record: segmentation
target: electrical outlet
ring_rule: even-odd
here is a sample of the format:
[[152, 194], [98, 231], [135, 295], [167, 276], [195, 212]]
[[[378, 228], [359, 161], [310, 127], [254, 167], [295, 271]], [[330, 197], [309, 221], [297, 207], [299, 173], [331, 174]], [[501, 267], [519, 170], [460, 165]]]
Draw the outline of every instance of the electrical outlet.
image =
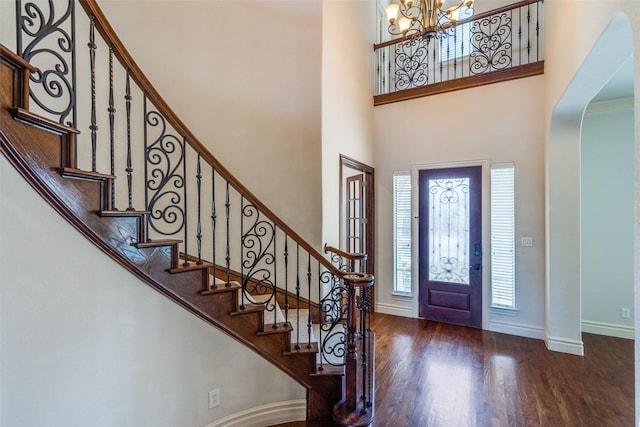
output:
[[627, 319], [631, 317], [630, 313], [630, 309], [628, 308], [621, 308], [620, 313], [621, 318], [625, 318]]
[[209, 409], [216, 407], [220, 405], [220, 389], [218, 388], [209, 392]]
[[521, 246], [524, 247], [533, 247], [533, 237], [522, 237], [521, 242]]

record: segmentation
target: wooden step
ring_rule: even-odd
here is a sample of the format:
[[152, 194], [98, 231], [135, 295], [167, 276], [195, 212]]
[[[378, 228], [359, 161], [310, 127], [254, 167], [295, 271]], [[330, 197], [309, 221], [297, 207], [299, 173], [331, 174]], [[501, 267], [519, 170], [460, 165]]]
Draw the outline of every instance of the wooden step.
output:
[[9, 111], [15, 120], [59, 136], [61, 144], [61, 152], [59, 168], [76, 168], [76, 160], [75, 156], [76, 150], [76, 136], [81, 132], [78, 130], [32, 113], [25, 109], [21, 108], [10, 108]]
[[[266, 335], [286, 333], [290, 332], [293, 330], [292, 326], [288, 323], [273, 323], [265, 322], [264, 330], [256, 332], [259, 335]], [[265, 312], [265, 316], [268, 316], [268, 313]]]
[[250, 304], [245, 304], [244, 307], [238, 306], [237, 310], [232, 311], [229, 313], [231, 316], [235, 316], [248, 314], [255, 313], [261, 313], [265, 311], [266, 311], [266, 307], [264, 305], [260, 304], [252, 304], [248, 303]]
[[185, 271], [202, 270], [207, 270], [207, 274], [209, 269], [212, 265], [208, 263], [203, 262], [200, 264], [193, 262], [189, 262], [186, 266], [183, 259], [181, 259], [178, 266], [179, 267], [171, 268], [168, 270], [171, 274], [180, 273]]
[[171, 246], [180, 244], [183, 241], [175, 239], [157, 239], [155, 240], [149, 240], [142, 242], [134, 243], [131, 245], [140, 249], [147, 248], [153, 248], [165, 246]]
[[91, 171], [87, 171], [79, 169], [68, 167], [64, 167], [60, 169], [61, 175], [66, 178], [79, 179], [84, 179], [92, 181], [102, 181], [115, 180], [117, 176]]
[[317, 342], [305, 343], [300, 343], [300, 348], [298, 349], [295, 348], [296, 344], [295, 342], [291, 342], [290, 346], [282, 353], [285, 355], [308, 354], [315, 354], [319, 353], [319, 348]]
[[101, 212], [112, 207], [111, 205], [112, 193], [112, 183], [117, 177], [92, 171], [86, 171], [75, 168], [67, 167], [63, 167], [59, 169], [60, 174], [65, 178], [74, 179], [79, 179], [98, 183], [100, 186], [100, 210]]
[[310, 372], [310, 376], [344, 376], [344, 366], [334, 366], [327, 363], [322, 364], [316, 364], [315, 372], [311, 373]]
[[237, 291], [237, 290], [241, 289], [241, 284], [235, 281], [230, 281], [229, 283], [210, 274], [208, 282], [200, 293], [202, 295], [209, 295], [221, 292]]

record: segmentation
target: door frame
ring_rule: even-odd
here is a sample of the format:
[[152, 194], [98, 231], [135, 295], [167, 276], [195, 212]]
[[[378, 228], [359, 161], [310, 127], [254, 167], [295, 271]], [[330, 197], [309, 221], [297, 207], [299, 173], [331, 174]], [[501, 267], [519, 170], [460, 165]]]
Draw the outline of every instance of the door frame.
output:
[[[344, 199], [345, 189], [344, 185], [346, 178], [343, 174], [343, 168], [349, 168], [364, 174], [367, 178], [366, 182], [367, 184], [364, 190], [366, 194], [366, 202], [365, 211], [367, 215], [366, 240], [367, 264], [368, 273], [375, 275], [375, 192], [375, 169], [372, 167], [340, 153], [339, 182], [339, 240], [340, 240], [339, 247], [344, 250], [345, 240], [345, 204]], [[370, 308], [371, 312], [375, 312], [375, 280], [371, 292], [371, 299]]]
[[412, 230], [412, 256], [414, 260], [414, 265], [412, 269], [412, 279], [416, 293], [413, 298], [412, 316], [418, 319], [419, 307], [419, 274], [417, 262], [419, 254], [419, 233], [418, 224], [419, 206], [418, 202], [419, 192], [419, 170], [456, 168], [461, 167], [481, 166], [481, 182], [482, 242], [482, 253], [486, 255], [482, 257], [482, 318], [481, 329], [488, 329], [489, 325], [490, 291], [490, 190], [490, 160], [470, 160], [468, 161], [448, 162], [413, 164], [411, 170], [412, 196], [411, 194], [413, 223]]

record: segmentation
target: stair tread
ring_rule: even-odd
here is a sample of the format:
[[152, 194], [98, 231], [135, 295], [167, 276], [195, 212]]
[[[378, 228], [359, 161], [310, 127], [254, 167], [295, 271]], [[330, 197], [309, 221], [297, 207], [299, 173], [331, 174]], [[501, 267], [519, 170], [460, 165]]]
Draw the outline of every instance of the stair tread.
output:
[[132, 245], [138, 248], [147, 248], [163, 246], [167, 246], [174, 245], [178, 244], [182, 242], [181, 240], [173, 239], [160, 239], [156, 240], [150, 240], [143, 242], [133, 243]]
[[60, 169], [61, 174], [66, 177], [81, 177], [94, 179], [99, 180], [116, 179], [116, 176], [93, 171], [88, 171], [75, 168], [65, 167]]
[[325, 363], [324, 364], [316, 366], [316, 372], [310, 374], [310, 376], [344, 376], [344, 366], [335, 366]]
[[100, 216], [105, 217], [132, 217], [145, 215], [151, 212], [144, 210], [104, 210], [100, 212]]
[[288, 349], [283, 352], [284, 355], [307, 354], [315, 354], [319, 352], [319, 347], [317, 342], [305, 343], [300, 342], [300, 348], [298, 349], [295, 348], [296, 343], [292, 342]]
[[200, 292], [201, 295], [211, 295], [213, 294], [227, 292], [236, 291], [242, 287], [238, 284], [230, 283], [228, 287], [224, 284], [215, 288], [210, 288], [209, 290], [203, 291]]
[[278, 323], [272, 324], [270, 323], [265, 325], [264, 331], [258, 331], [257, 334], [260, 335], [269, 335], [273, 334], [286, 333], [291, 331], [293, 329], [289, 323]]
[[[179, 273], [187, 271], [200, 270], [209, 269], [212, 265], [208, 263], [203, 262], [202, 264], [198, 264], [194, 262], [190, 262], [188, 266], [187, 264], [186, 266], [182, 263], [180, 263], [178, 267], [167, 270], [171, 273]], [[180, 261], [184, 262], [184, 260]]]
[[244, 305], [244, 308], [239, 307], [238, 310], [230, 312], [230, 315], [234, 316], [246, 314], [251, 313], [255, 313], [267, 310], [265, 306], [260, 304], [253, 304], [249, 303]]
[[9, 110], [13, 117], [17, 120], [31, 125], [47, 131], [52, 132], [58, 135], [67, 134], [80, 134], [79, 130], [68, 126], [31, 112], [22, 108], [10, 108]]

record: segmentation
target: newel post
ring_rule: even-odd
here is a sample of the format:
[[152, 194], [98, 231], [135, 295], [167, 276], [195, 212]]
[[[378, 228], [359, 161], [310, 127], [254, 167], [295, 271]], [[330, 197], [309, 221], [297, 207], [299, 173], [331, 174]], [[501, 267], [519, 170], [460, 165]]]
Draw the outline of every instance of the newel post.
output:
[[374, 281], [374, 276], [364, 273], [348, 273], [343, 278], [347, 291], [347, 336], [345, 362], [344, 391], [343, 399], [333, 407], [334, 421], [346, 426], [368, 426], [373, 421], [373, 396], [375, 381], [375, 368], [374, 364], [375, 346], [375, 336], [370, 327], [369, 311], [370, 289]]

